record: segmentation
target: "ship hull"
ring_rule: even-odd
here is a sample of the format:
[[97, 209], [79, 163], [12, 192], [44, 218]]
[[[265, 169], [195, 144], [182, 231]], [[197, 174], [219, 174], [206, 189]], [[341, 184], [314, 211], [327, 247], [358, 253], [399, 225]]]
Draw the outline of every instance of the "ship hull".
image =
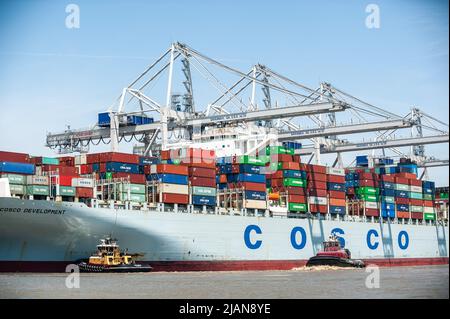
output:
[[0, 198], [0, 271], [64, 271], [66, 266], [91, 254], [100, 239], [110, 234], [119, 240], [121, 247], [143, 255], [140, 261], [151, 264], [153, 271], [253, 270], [288, 269], [305, 266], [308, 259], [320, 250], [322, 242], [332, 233], [340, 237], [343, 245], [351, 251], [353, 258], [365, 260], [366, 265], [375, 264], [382, 266], [409, 265], [448, 264], [448, 228], [441, 225], [406, 225], [390, 223], [351, 222], [307, 219], [277, 218], [139, 211], [90, 208], [80, 203], [19, 200], [11, 198]]

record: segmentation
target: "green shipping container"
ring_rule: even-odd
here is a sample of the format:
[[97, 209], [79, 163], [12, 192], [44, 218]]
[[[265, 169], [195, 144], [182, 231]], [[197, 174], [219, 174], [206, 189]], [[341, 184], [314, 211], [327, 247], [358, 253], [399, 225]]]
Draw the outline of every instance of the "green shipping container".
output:
[[440, 193], [439, 196], [441, 199], [449, 199], [449, 193]]
[[216, 196], [216, 188], [207, 187], [193, 186], [192, 189], [192, 194], [195, 195], [214, 196]]
[[113, 173], [111, 172], [106, 172], [105, 177], [107, 180], [113, 179]]
[[409, 185], [403, 184], [395, 184], [395, 189], [398, 190], [404, 191], [408, 191], [410, 190]]
[[1, 174], [0, 177], [3, 178], [8, 178], [10, 184], [21, 185], [25, 185], [26, 183], [26, 178], [24, 175], [12, 174]]
[[147, 201], [146, 200], [145, 194], [135, 194], [131, 193], [129, 197], [128, 194], [129, 193], [119, 193], [119, 200], [123, 201], [127, 201], [143, 203]]
[[265, 166], [269, 161], [269, 157], [265, 156], [261, 156], [255, 157], [256, 156], [243, 155], [238, 158], [238, 163], [243, 164], [249, 164], [259, 166]]
[[60, 196], [71, 196], [71, 197], [75, 196], [76, 192], [76, 188], [75, 187], [61, 186], [59, 188], [59, 192]]
[[418, 199], [422, 200], [423, 198], [423, 194], [421, 193], [414, 192], [410, 192], [410, 198], [413, 199]]
[[283, 180], [283, 185], [286, 186], [293, 186], [302, 187], [306, 187], [307, 183], [306, 180], [302, 179], [294, 178], [286, 178], [284, 179]]
[[381, 198], [382, 203], [383, 202], [390, 203], [394, 204], [395, 202], [395, 197], [387, 196], [385, 196]]
[[427, 220], [435, 220], [436, 215], [431, 213], [425, 213], [424, 215], [424, 219]]
[[370, 187], [360, 187], [358, 188], [357, 189], [357, 194], [364, 195], [377, 195], [379, 194], [379, 190], [378, 188]]
[[267, 155], [278, 154], [285, 154], [294, 155], [294, 149], [284, 148], [286, 147], [280, 146], [270, 146], [266, 147], [266, 153]]
[[59, 159], [57, 158], [42, 157], [42, 164], [47, 165], [59, 165]]
[[33, 186], [27, 186], [27, 195], [43, 195], [48, 196], [49, 194], [49, 186], [35, 185], [31, 185]]
[[130, 193], [137, 194], [145, 194], [145, 185], [141, 184], [119, 184], [122, 185], [118, 188], [124, 193], [130, 191]]
[[289, 203], [288, 206], [288, 210], [291, 211], [295, 211], [306, 212], [307, 210], [307, 205], [303, 203]]
[[434, 198], [435, 197], [431, 194], [423, 194], [423, 199], [426, 200], [433, 200]]
[[11, 194], [20, 195], [24, 195], [26, 190], [24, 185], [22, 185], [10, 184], [10, 188]]
[[363, 201], [374, 202], [378, 202], [378, 196], [376, 195], [362, 194], [358, 194], [358, 198], [365, 200]]

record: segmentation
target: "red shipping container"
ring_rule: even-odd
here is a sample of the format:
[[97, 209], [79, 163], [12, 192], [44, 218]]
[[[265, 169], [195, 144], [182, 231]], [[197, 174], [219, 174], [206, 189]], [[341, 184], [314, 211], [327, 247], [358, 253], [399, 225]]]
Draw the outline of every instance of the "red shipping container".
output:
[[129, 178], [130, 183], [137, 184], [146, 184], [146, 179], [145, 175], [141, 174], [136, 174], [119, 172], [113, 174], [113, 178]]
[[378, 187], [378, 184], [376, 180], [359, 180], [359, 186], [362, 187]]
[[169, 160], [170, 158], [170, 150], [162, 150], [160, 153], [161, 160]]
[[409, 205], [409, 200], [408, 198], [404, 198], [396, 197], [395, 200], [396, 203], [399, 204]]
[[417, 178], [416, 174], [412, 173], [404, 172], [400, 172], [402, 173], [397, 173], [396, 175], [401, 178], [410, 179], [417, 179]]
[[83, 198], [93, 198], [93, 188], [77, 187], [76, 190], [76, 197]]
[[216, 164], [215, 160], [207, 159], [196, 159], [182, 158], [181, 161], [181, 165], [191, 167], [207, 168], [214, 169], [216, 168]]
[[327, 190], [327, 182], [315, 181], [308, 181], [307, 186], [308, 189], [312, 189]]
[[324, 214], [328, 213], [328, 206], [326, 205], [324, 205], [310, 204], [309, 207], [311, 213], [319, 213]]
[[189, 176], [205, 177], [210, 178], [215, 178], [216, 176], [216, 170], [211, 168], [205, 168], [193, 167], [189, 167]]
[[74, 176], [68, 176], [60, 175], [59, 177], [59, 181], [61, 186], [70, 186], [71, 188], [72, 184], [72, 178], [73, 180]]
[[61, 166], [72, 166], [72, 168], [75, 164], [75, 162], [74, 157], [70, 156], [67, 156], [63, 157], [59, 157], [59, 162]]
[[308, 181], [312, 181], [327, 182], [327, 176], [326, 174], [314, 173], [308, 173], [307, 178]]
[[227, 175], [225, 174], [221, 174], [219, 177], [219, 183], [227, 183]]
[[409, 199], [410, 205], [419, 206], [423, 206], [423, 200], [417, 199]]
[[424, 200], [423, 203], [424, 206], [427, 207], [433, 207], [434, 205], [434, 201], [430, 200]]
[[282, 169], [285, 170], [300, 170], [300, 163], [296, 162], [283, 162], [282, 165]]
[[139, 164], [139, 155], [133, 154], [124, 153], [112, 152], [108, 152], [104, 153], [99, 153], [99, 162], [102, 163], [113, 162], [117, 162], [133, 164]]
[[410, 179], [409, 181], [409, 185], [413, 186], [422, 187], [422, 181], [420, 180], [414, 179]]
[[99, 172], [103, 173], [106, 172], [106, 163], [100, 163], [99, 168]]
[[42, 165], [42, 171], [47, 172], [59, 172], [60, 175], [67, 175], [74, 176], [78, 176], [78, 169], [77, 167], [73, 167], [56, 165]]
[[397, 176], [395, 179], [395, 182], [398, 184], [403, 184], [408, 185], [408, 181], [410, 181], [406, 178]]
[[282, 179], [283, 177], [283, 171], [279, 170], [281, 171], [276, 171], [275, 173], [269, 174], [265, 177], [268, 179]]
[[299, 155], [293, 155], [293, 161], [296, 162], [301, 163], [301, 156]]
[[184, 151], [184, 153], [187, 155], [184, 157], [189, 158], [205, 159], [209, 159], [213, 160], [216, 158], [215, 151], [213, 150], [209, 150], [198, 148], [189, 148]]
[[274, 178], [270, 179], [270, 185], [272, 188], [277, 187], [283, 187], [284, 185], [283, 183], [283, 179], [279, 178], [275, 179]]
[[162, 193], [160, 197], [160, 202], [165, 203], [171, 203], [176, 204], [174, 203], [181, 204], [188, 204], [189, 200], [189, 196], [188, 195], [180, 194]]
[[378, 217], [380, 214], [379, 210], [377, 209], [365, 208], [365, 215], [369, 217]]
[[300, 166], [300, 170], [302, 170], [308, 172], [309, 172], [309, 164], [304, 163], [300, 163], [299, 166]]
[[397, 211], [397, 218], [409, 218], [410, 216], [410, 212], [407, 212]]
[[288, 197], [288, 202], [297, 203], [307, 203], [307, 199], [306, 196], [302, 195], [289, 194]]
[[350, 187], [346, 189], [346, 194], [349, 195], [355, 195], [355, 188], [351, 187]]
[[[187, 175], [188, 175], [188, 167], [180, 165], [166, 164], [157, 164], [156, 167], [156, 173], [160, 174], [164, 174], [164, 173], [168, 174]], [[147, 174], [151, 174], [151, 170], [150, 165], [145, 165], [144, 168], [144, 173]]]
[[345, 199], [346, 197], [346, 193], [344, 192], [339, 191], [335, 191], [329, 190], [328, 193], [330, 198], [332, 198]]
[[308, 191], [307, 191], [309, 196], [322, 197], [326, 197], [327, 195], [327, 190], [323, 189], [308, 189]]
[[379, 175], [379, 179], [384, 182], [395, 183], [395, 176], [393, 175]]
[[266, 185], [262, 183], [242, 182], [240, 183], [230, 183], [228, 184], [228, 188], [232, 189], [233, 188], [242, 188], [246, 190], [257, 191], [261, 192], [265, 192], [266, 190]]
[[287, 187], [281, 187], [280, 186], [279, 191], [286, 192], [289, 194], [298, 195], [306, 195], [306, 189], [302, 187], [297, 187], [289, 186]]
[[79, 166], [80, 175], [81, 174], [91, 174], [93, 172], [92, 167], [92, 165], [90, 164], [83, 164]]
[[376, 175], [377, 174], [362, 172], [360, 173], [359, 174], [359, 180], [374, 180]]
[[411, 212], [411, 218], [413, 219], [417, 219], [422, 220], [423, 218], [423, 213], [421, 212]]
[[86, 157], [86, 163], [89, 164], [99, 163], [99, 154], [87, 154]]
[[274, 154], [270, 155], [270, 160], [272, 163], [275, 162], [294, 162], [299, 163], [298, 161], [294, 161], [293, 158], [293, 156], [288, 154]]
[[327, 171], [326, 166], [317, 165], [307, 164], [306, 168], [307, 168], [306, 170], [311, 173], [324, 174], [326, 174]]
[[346, 200], [344, 199], [333, 198], [329, 198], [329, 205], [332, 206], [346, 206]]
[[10, 162], [25, 163], [29, 163], [30, 161], [30, 157], [29, 155], [24, 153], [8, 152], [4, 151], [0, 151], [0, 161]]
[[345, 176], [331, 175], [327, 175], [327, 181], [333, 183], [337, 183], [344, 184], [345, 182]]
[[191, 185], [193, 186], [212, 187], [216, 187], [216, 179], [214, 178], [196, 177], [194, 176], [190, 178]]

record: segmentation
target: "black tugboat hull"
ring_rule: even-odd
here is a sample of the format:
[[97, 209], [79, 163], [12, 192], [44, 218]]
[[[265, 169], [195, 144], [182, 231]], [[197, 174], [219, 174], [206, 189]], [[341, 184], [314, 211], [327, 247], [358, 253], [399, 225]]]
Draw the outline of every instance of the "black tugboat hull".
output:
[[327, 266], [346, 267], [350, 267], [361, 268], [365, 267], [365, 265], [363, 261], [359, 260], [347, 259], [338, 257], [330, 256], [315, 256], [311, 258], [307, 262], [306, 266], [308, 267], [315, 266]]
[[88, 264], [83, 262], [78, 265], [80, 272], [98, 273], [102, 272], [103, 273], [123, 273], [144, 272], [148, 272], [152, 271], [152, 267], [150, 265], [142, 264], [127, 265], [111, 266], [104, 266]]

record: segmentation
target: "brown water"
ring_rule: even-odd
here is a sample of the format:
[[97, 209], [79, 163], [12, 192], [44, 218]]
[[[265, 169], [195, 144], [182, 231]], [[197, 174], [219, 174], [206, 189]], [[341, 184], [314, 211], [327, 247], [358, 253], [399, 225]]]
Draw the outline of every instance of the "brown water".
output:
[[387, 299], [396, 298], [449, 298], [449, 266], [441, 266], [380, 268], [380, 288], [366, 288], [366, 279], [369, 274], [365, 269], [341, 269], [326, 267], [309, 269], [301, 268], [289, 271], [205, 272], [166, 272], [139, 274], [80, 274], [80, 288], [68, 289], [65, 284], [67, 274], [7, 273], [0, 274], [0, 298], [189, 298], [221, 298], [225, 299], [242, 298], [377, 298]]

